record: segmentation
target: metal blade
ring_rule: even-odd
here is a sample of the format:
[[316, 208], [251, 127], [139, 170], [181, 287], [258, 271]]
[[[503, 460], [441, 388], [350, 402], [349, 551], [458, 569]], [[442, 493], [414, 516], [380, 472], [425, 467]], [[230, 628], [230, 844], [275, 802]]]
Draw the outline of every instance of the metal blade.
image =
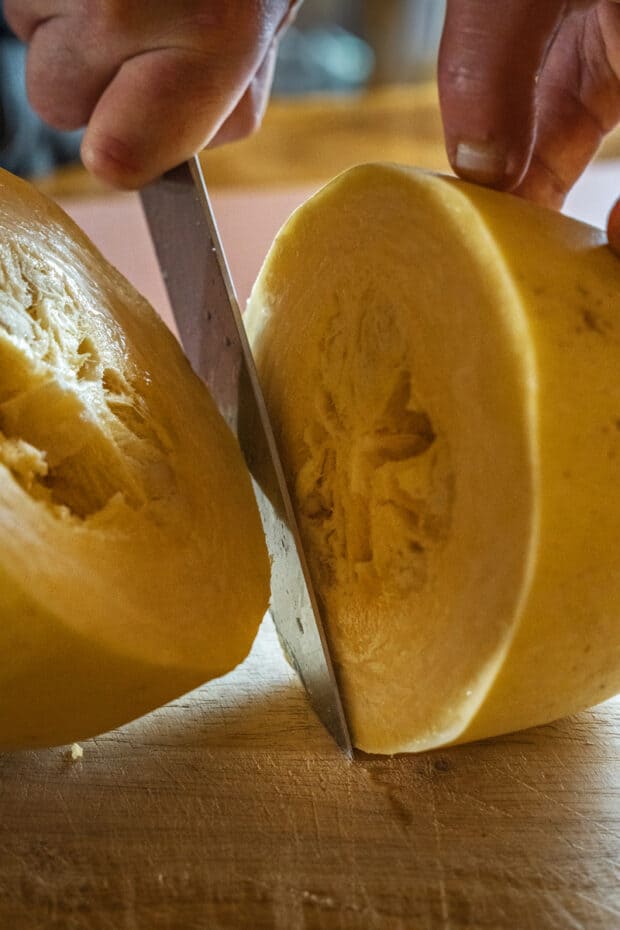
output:
[[311, 582], [291, 502], [223, 249], [220, 241], [199, 159], [195, 158], [141, 190], [142, 203], [182, 343], [193, 368], [208, 386], [217, 407], [238, 439], [251, 474], [259, 474], [269, 496], [253, 481], [272, 563], [272, 586], [271, 613], [284, 649], [297, 670], [317, 714], [345, 753], [351, 754], [351, 743], [316, 597]]

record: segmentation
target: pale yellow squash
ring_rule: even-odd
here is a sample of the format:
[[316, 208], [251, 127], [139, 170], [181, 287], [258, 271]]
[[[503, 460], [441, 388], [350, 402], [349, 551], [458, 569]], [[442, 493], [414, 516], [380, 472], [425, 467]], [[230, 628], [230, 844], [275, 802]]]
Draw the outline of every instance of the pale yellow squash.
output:
[[336, 179], [295, 213], [274, 242], [253, 292], [246, 317], [315, 582], [319, 592], [355, 744], [366, 751], [392, 753], [481, 738], [545, 722], [605, 699], [620, 689], [620, 261], [607, 250], [601, 232], [513, 197], [390, 164], [358, 167]]
[[0, 748], [43, 746], [81, 739], [125, 722], [234, 667], [247, 653], [268, 603], [269, 565], [257, 509], [241, 453], [201, 382], [194, 375], [172, 336], [150, 307], [97, 252], [59, 208], [4, 171], [0, 175]]

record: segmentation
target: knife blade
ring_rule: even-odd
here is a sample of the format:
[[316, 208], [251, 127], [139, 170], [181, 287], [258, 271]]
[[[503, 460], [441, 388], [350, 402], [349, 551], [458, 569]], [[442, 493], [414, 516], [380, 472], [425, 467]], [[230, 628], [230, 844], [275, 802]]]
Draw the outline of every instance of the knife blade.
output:
[[194, 157], [141, 190], [141, 201], [183, 348], [195, 372], [203, 379], [225, 421], [236, 436], [253, 477], [260, 466], [261, 484], [268, 490], [266, 494], [252, 477], [272, 564], [272, 591], [270, 611], [282, 645], [300, 677], [315, 711], [344, 753], [352, 756], [351, 741], [318, 604], [307, 565], [294, 512], [227, 263], [198, 156]]

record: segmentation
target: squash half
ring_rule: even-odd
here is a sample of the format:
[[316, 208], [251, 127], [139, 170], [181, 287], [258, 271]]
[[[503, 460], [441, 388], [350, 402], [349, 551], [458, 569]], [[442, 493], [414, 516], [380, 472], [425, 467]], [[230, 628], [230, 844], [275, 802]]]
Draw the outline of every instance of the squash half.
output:
[[453, 179], [391, 165], [366, 165], [341, 175], [293, 214], [276, 239], [253, 290], [246, 319], [327, 628], [355, 744], [369, 752], [417, 751], [457, 741], [473, 740], [549, 721], [600, 701], [620, 690], [620, 262], [606, 249], [602, 232], [520, 200]]
[[236, 666], [247, 654], [269, 600], [269, 561], [248, 474], [236, 443], [174, 339], [152, 309], [104, 259], [62, 211], [27, 184], [0, 171], [0, 748], [35, 747], [82, 739], [125, 722]]

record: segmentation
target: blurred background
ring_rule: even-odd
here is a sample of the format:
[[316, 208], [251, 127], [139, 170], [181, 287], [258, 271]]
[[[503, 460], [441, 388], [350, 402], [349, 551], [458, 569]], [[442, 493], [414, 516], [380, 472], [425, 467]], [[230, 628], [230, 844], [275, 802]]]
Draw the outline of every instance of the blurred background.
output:
[[283, 41], [276, 76], [275, 93], [280, 95], [325, 92], [354, 92], [379, 84], [427, 80], [434, 75], [436, 56], [445, 10], [445, 0], [306, 0], [295, 25]]
[[[246, 156], [253, 168], [232, 165], [224, 174], [223, 183], [255, 182], [264, 169], [274, 182], [284, 169], [282, 147], [273, 141], [286, 135], [292, 142], [291, 163], [304, 153], [298, 171], [326, 177], [342, 166], [333, 162], [334, 146], [322, 155], [316, 150], [319, 134], [325, 141], [325, 130], [336, 130], [343, 163], [364, 159], [349, 156], [346, 145], [347, 121], [353, 119], [356, 134], [363, 133], [365, 119], [377, 142], [384, 131], [398, 132], [392, 116], [400, 120], [398, 97], [389, 88], [409, 86], [412, 92], [402, 97], [406, 115], [403, 130], [406, 134], [416, 116], [416, 102], [428, 111], [422, 117], [422, 145], [431, 127], [436, 143], [441, 141], [433, 87], [436, 54], [445, 10], [445, 0], [306, 0], [296, 22], [283, 39], [275, 79], [273, 98], [275, 115], [268, 113], [265, 144], [255, 148], [252, 139]], [[77, 162], [81, 133], [58, 133], [44, 125], [28, 105], [24, 80], [25, 51], [0, 17], [0, 166], [24, 176], [41, 178], [63, 165]], [[220, 157], [212, 159], [218, 184]], [[390, 141], [383, 140], [387, 147], [387, 157], [391, 157]], [[291, 119], [292, 127], [281, 125]]]

